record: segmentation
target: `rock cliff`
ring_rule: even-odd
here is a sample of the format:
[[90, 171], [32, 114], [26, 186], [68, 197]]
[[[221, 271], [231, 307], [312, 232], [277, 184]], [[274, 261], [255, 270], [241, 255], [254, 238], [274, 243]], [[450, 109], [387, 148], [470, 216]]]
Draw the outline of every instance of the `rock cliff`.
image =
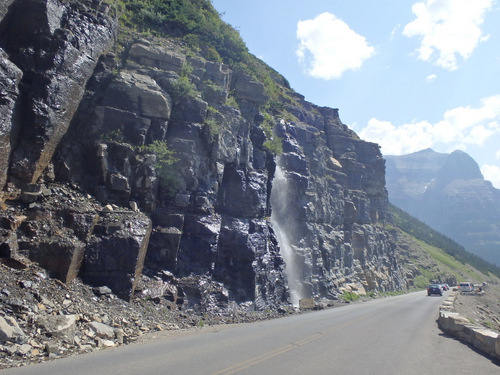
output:
[[395, 257], [396, 242], [384, 228], [387, 205], [384, 161], [376, 144], [363, 141], [342, 122], [336, 109], [315, 106], [289, 88], [283, 78], [274, 73], [272, 84], [280, 88], [279, 100], [273, 99], [263, 83], [240, 67], [209, 60], [179, 40], [129, 35], [117, 45], [117, 21], [112, 9], [102, 1], [12, 0], [0, 7], [0, 93], [0, 185], [2, 193], [0, 256], [5, 259], [36, 261], [65, 283], [78, 277], [91, 286], [107, 286], [125, 300], [141, 293], [171, 301], [173, 307], [225, 308], [230, 303], [249, 303], [256, 309], [277, 308], [295, 302], [293, 295], [334, 301], [345, 291], [363, 292], [406, 288], [409, 281]]

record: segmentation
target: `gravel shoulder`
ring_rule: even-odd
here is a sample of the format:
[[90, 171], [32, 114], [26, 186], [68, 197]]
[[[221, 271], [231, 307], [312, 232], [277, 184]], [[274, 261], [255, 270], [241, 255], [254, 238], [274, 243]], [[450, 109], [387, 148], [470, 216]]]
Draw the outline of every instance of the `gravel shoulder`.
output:
[[21, 366], [123, 345], [156, 339], [160, 337], [191, 334], [203, 329], [220, 329], [225, 324], [243, 323], [274, 318], [292, 313], [294, 311], [254, 311], [235, 306], [224, 310], [204, 311], [171, 309], [171, 304], [138, 296], [128, 303], [111, 294], [96, 294], [94, 289], [77, 279], [67, 284], [48, 277], [46, 271], [34, 264], [27, 262], [26, 266], [18, 267], [14, 264], [3, 264], [3, 259], [0, 263], [0, 369]]
[[454, 304], [455, 311], [468, 318], [472, 323], [481, 325], [498, 333], [500, 333], [500, 284], [488, 284], [481, 293], [466, 293], [458, 294]]

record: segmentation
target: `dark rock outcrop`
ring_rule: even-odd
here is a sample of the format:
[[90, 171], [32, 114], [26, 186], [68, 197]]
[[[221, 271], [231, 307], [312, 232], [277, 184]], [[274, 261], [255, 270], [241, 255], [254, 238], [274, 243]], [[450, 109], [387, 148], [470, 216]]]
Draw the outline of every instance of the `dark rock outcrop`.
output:
[[112, 212], [101, 214], [86, 244], [84, 264], [80, 273], [83, 281], [89, 285], [96, 286], [107, 285], [120, 297], [127, 300], [131, 298], [141, 274], [152, 228], [151, 220], [143, 214], [130, 212]]
[[110, 48], [114, 40], [114, 27], [112, 21], [102, 13], [86, 7], [85, 2], [62, 2], [55, 0], [14, 1], [3, 18], [0, 27], [1, 32], [0, 47], [8, 53], [11, 62], [17, 66], [23, 73], [19, 87], [20, 97], [16, 104], [19, 108], [18, 115], [14, 120], [17, 133], [10, 142], [15, 145], [11, 157], [9, 179], [27, 183], [35, 183], [51, 161], [53, 155], [67, 129], [72, 118], [82, 98], [86, 83], [92, 74], [98, 59], [103, 52]]
[[7, 173], [9, 166], [9, 160], [12, 146], [11, 141], [12, 135], [16, 134], [15, 123], [15, 108], [19, 98], [19, 90], [18, 86], [22, 76], [22, 71], [14, 64], [9, 60], [5, 51], [0, 48], [0, 71], [2, 79], [0, 82], [0, 167], [0, 188], [3, 188], [7, 180]]

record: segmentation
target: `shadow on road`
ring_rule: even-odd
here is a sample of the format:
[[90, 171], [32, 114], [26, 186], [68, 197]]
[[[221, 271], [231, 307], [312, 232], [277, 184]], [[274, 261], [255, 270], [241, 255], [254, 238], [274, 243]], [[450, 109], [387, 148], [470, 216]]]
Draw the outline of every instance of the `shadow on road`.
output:
[[[439, 333], [439, 336], [456, 341], [463, 345], [467, 347], [471, 350], [480, 355], [491, 362], [492, 363], [500, 367], [500, 360], [493, 358], [487, 354], [479, 350], [473, 346], [460, 340], [459, 339], [444, 332], [440, 332], [442, 333]], [[436, 320], [436, 323], [438, 323], [438, 320]]]

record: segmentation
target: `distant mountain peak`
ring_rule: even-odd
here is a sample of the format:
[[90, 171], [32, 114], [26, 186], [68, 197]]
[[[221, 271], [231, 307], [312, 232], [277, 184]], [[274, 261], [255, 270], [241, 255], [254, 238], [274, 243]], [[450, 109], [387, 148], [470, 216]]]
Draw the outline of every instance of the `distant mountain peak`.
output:
[[476, 161], [464, 151], [456, 150], [449, 154], [435, 152], [429, 148], [412, 154], [397, 156], [386, 156], [386, 187], [388, 191], [390, 202], [406, 211], [440, 232], [451, 238], [473, 253], [495, 264], [500, 265], [500, 254], [498, 250], [498, 244], [500, 240], [500, 234], [497, 229], [500, 225], [500, 190], [495, 189], [490, 182], [485, 180]]
[[460, 150], [454, 150], [448, 157], [438, 173], [438, 182], [447, 184], [457, 180], [472, 180], [479, 179], [483, 180], [484, 178], [476, 161], [468, 154]]
[[436, 153], [432, 148], [429, 148], [425, 149], [415, 152], [416, 153]]

